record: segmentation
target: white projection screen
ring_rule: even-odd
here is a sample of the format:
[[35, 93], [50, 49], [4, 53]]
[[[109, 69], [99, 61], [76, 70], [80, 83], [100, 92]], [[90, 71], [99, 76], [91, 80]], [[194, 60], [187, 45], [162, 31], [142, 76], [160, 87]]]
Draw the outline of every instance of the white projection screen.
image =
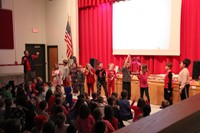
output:
[[118, 2], [114, 3], [113, 8], [113, 55], [126, 55], [130, 53], [132, 55], [161, 55], [176, 56], [180, 55], [180, 32], [181, 0], [127, 0], [129, 1]]

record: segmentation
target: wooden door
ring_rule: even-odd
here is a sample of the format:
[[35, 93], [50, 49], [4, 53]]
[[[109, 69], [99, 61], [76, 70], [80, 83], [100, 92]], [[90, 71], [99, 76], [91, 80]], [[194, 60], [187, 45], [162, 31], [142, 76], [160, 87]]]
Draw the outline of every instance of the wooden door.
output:
[[52, 75], [52, 70], [54, 66], [55, 63], [58, 63], [58, 47], [56, 46], [47, 46], [47, 51], [48, 55], [47, 59], [48, 57], [48, 80], [51, 81], [52, 81], [53, 77], [52, 79], [51, 73]]

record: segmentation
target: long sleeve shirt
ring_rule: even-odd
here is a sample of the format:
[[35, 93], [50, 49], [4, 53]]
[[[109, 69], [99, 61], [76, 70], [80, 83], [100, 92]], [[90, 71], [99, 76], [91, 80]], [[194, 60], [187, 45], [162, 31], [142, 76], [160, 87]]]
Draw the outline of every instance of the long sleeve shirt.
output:
[[180, 72], [178, 78], [179, 84], [180, 82], [180, 89], [183, 89], [187, 83], [188, 85], [189, 83], [189, 70], [187, 68], [183, 68]]
[[144, 73], [138, 75], [138, 79], [140, 80], [140, 86], [141, 88], [145, 88], [148, 87], [148, 80], [147, 82], [148, 78], [148, 72], [144, 72]]
[[164, 81], [164, 88], [167, 89], [172, 89], [172, 78], [173, 76], [171, 71], [169, 71], [165, 74]]

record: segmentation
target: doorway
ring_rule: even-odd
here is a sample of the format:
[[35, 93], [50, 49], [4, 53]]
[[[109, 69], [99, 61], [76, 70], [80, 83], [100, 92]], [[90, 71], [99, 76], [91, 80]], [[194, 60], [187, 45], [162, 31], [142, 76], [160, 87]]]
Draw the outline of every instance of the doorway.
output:
[[39, 57], [35, 60], [34, 61], [35, 68], [36, 74], [37, 77], [41, 77], [45, 83], [46, 81], [46, 74], [45, 59], [45, 44], [25, 44], [25, 49], [29, 51], [30, 54], [36, 54], [34, 53], [39, 52]]
[[53, 77], [51, 76], [53, 68], [55, 63], [58, 63], [58, 47], [56, 46], [47, 46], [47, 53], [48, 67], [48, 80], [51, 81], [53, 80]]

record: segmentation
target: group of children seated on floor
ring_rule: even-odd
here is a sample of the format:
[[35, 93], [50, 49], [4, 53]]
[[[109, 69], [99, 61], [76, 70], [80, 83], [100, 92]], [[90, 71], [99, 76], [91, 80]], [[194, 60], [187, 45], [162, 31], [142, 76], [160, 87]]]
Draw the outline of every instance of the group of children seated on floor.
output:
[[43, 83], [41, 78], [38, 78], [36, 82], [28, 86], [23, 84], [16, 86], [11, 82], [3, 88], [0, 84], [0, 132], [10, 133], [13, 132], [18, 133], [22, 132], [43, 133], [62, 133], [66, 132], [73, 133], [73, 132], [88, 133], [92, 132], [97, 133], [109, 133], [114, 131], [125, 126], [122, 121], [133, 119], [133, 122], [149, 115], [151, 111], [151, 108], [148, 102], [146, 102], [143, 98], [139, 98], [137, 105], [134, 105], [135, 100], [134, 99], [131, 105], [130, 102], [127, 98], [128, 94], [127, 90], [122, 90], [121, 94], [121, 98], [118, 98], [118, 94], [115, 92], [111, 93], [113, 94], [105, 100], [102, 96], [98, 96], [96, 92], [92, 93], [92, 98], [91, 100], [85, 92], [78, 95], [77, 99], [73, 99], [72, 90], [70, 86], [65, 87], [63, 92], [60, 84], [56, 86], [54, 92], [51, 83], [49, 83], [46, 91]]

